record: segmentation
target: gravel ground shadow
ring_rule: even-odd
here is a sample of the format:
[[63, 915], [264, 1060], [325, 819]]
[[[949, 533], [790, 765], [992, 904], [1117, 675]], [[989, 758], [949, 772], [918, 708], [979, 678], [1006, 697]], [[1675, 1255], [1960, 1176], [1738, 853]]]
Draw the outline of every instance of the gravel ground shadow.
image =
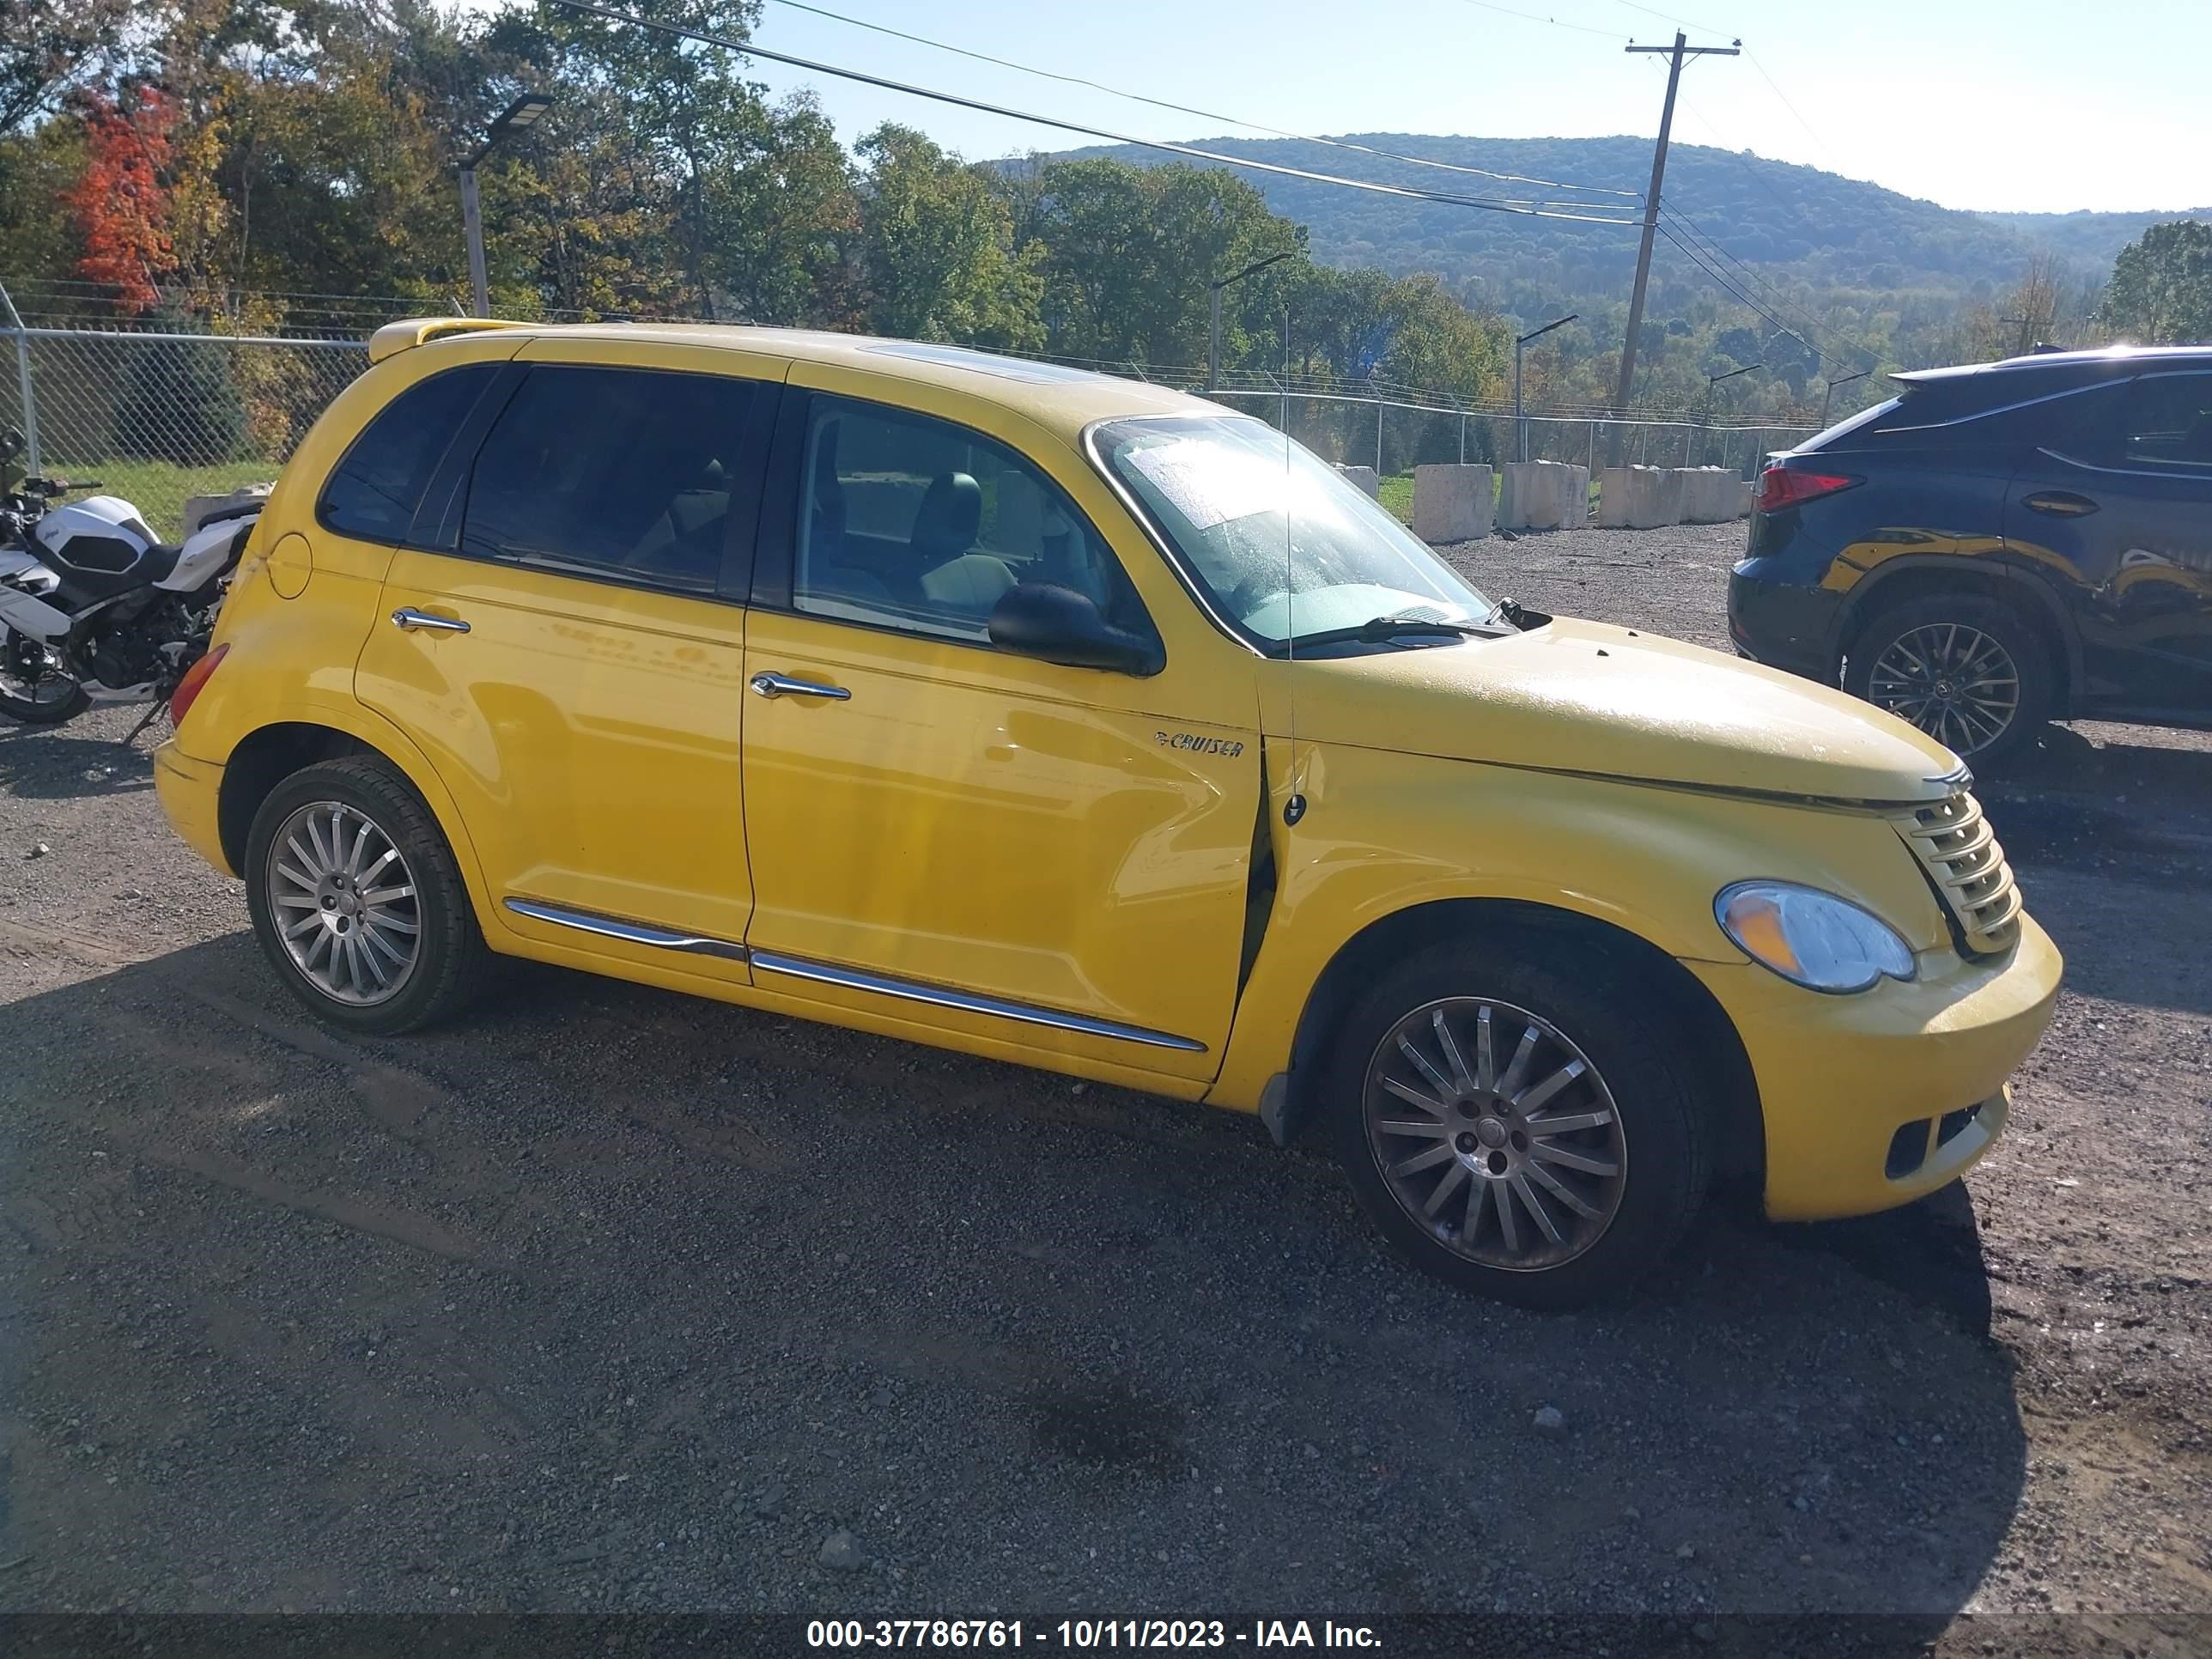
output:
[[2025, 1457], [2011, 1363], [1972, 1308], [1970, 1243], [1947, 1236], [1942, 1297], [1912, 1281], [1930, 1223], [1914, 1213], [1869, 1221], [1846, 1250], [1717, 1218], [1633, 1304], [1570, 1316], [1534, 1316], [1468, 1299], [1423, 1280], [1379, 1249], [1323, 1158], [1274, 1151], [1248, 1120], [606, 981], [532, 969], [461, 1025], [398, 1043], [352, 1042], [306, 1021], [237, 933], [0, 1006], [0, 1307], [11, 1338], [0, 1418], [9, 1461], [1, 1607], [675, 1609], [1028, 1612], [1309, 1608], [1320, 1612], [1889, 1611], [1940, 1627], [1973, 1596], [2019, 1505]]

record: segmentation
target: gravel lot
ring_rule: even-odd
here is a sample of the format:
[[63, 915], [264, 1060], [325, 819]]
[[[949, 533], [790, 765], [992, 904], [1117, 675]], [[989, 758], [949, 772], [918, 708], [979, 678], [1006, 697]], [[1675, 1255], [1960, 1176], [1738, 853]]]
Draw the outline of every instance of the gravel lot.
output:
[[[1256, 1121], [550, 969], [528, 969], [468, 1024], [410, 1041], [356, 1043], [313, 1027], [276, 985], [246, 933], [241, 896], [172, 841], [119, 709], [53, 734], [0, 726], [0, 1610], [672, 1610], [1047, 1614], [1891, 1611], [1932, 1638], [1960, 1611], [2212, 1613], [2212, 738], [2091, 725], [2059, 730], [2015, 779], [1984, 788], [2036, 912], [2069, 955], [2069, 992], [2023, 1074], [2011, 1135], [1962, 1188], [1864, 1223], [1786, 1230], [1716, 1213], [1634, 1305], [1569, 1317], [1528, 1316], [1441, 1290], [1384, 1254], [1322, 1156], [1273, 1151]], [[1489, 592], [1725, 647], [1720, 596], [1741, 526], [1496, 538], [1454, 553]]]

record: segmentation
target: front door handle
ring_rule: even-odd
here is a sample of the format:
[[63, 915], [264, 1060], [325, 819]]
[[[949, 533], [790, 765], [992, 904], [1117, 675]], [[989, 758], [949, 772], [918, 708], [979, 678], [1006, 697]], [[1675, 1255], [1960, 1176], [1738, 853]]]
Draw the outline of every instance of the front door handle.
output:
[[2030, 495], [2025, 498], [2024, 505], [2031, 510], [2051, 516], [2065, 517], [2081, 517], [2100, 511], [2100, 503], [2087, 497], [2069, 491], [2045, 491]]
[[766, 698], [774, 699], [786, 696], [806, 696], [842, 702], [850, 700], [851, 692], [846, 688], [796, 678], [772, 672], [763, 672], [752, 676], [749, 683], [752, 691]]
[[391, 613], [392, 623], [404, 631], [427, 630], [465, 634], [471, 631], [471, 624], [464, 620], [430, 614], [409, 607], [402, 607]]

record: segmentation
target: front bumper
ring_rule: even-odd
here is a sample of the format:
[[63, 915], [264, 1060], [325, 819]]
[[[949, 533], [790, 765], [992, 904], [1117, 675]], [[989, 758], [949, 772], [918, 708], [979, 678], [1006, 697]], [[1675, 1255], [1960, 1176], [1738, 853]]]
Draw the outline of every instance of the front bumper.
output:
[[1777, 1220], [1814, 1220], [1870, 1213], [1908, 1202], [1952, 1182], [1988, 1151], [2002, 1130], [2008, 1107], [2007, 1082], [2047, 1027], [2063, 972], [2061, 954], [2031, 917], [2021, 917], [2020, 941], [2002, 957], [1972, 963], [1944, 950], [1923, 956], [1920, 978], [1851, 996], [1826, 996], [1790, 985], [1758, 965], [1687, 963], [1734, 1021], [1751, 1062], [1763, 1107], [1765, 1137], [1765, 1210]]
[[1835, 590], [1802, 580], [1781, 580], [1759, 573], [1769, 562], [1752, 557], [1738, 563], [1731, 572], [1728, 593], [1728, 613], [1730, 638], [1742, 653], [1759, 662], [1830, 684], [1834, 680], [1833, 637], [1844, 596]]
[[235, 875], [225, 854], [220, 836], [218, 811], [223, 766], [185, 756], [173, 739], [159, 745], [154, 754], [154, 778], [158, 800], [173, 830], [200, 856], [222, 873]]

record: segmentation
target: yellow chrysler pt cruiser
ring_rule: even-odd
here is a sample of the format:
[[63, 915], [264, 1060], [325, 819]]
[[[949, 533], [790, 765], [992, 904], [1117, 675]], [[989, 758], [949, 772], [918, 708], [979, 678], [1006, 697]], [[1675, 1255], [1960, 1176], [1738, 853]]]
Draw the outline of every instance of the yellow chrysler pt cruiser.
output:
[[1327, 1138], [1382, 1231], [1421, 1265], [1459, 1284], [1532, 1305], [1568, 1305], [1622, 1286], [1673, 1244], [1717, 1182], [1754, 1188], [1774, 1218], [1841, 1217], [1902, 1203], [1953, 1180], [2002, 1132], [2009, 1076], [2045, 1027], [2061, 974], [1953, 755], [1901, 722], [1802, 680], [1635, 630], [1545, 617], [1481, 594], [1326, 465], [1259, 422], [1161, 388], [933, 345], [741, 328], [523, 327], [446, 319], [392, 325], [284, 471], [156, 764], [161, 801], [179, 833], [244, 886], [254, 927], [278, 976], [334, 1025], [391, 1034], [453, 1013], [487, 978], [487, 954], [523, 957], [1258, 1114], [1278, 1139]]

